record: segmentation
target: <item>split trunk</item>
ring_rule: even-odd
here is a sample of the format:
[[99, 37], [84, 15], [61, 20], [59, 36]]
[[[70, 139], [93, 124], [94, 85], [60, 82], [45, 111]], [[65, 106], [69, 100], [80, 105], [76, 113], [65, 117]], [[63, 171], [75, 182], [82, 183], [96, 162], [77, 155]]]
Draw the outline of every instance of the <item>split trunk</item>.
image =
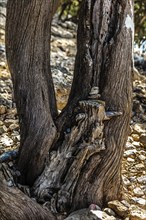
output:
[[123, 153], [129, 130], [129, 125], [131, 109], [131, 78], [132, 66], [133, 16], [133, 4], [131, 0], [129, 1], [122, 0], [110, 1], [105, 0], [97, 1], [84, 0], [81, 6], [78, 29], [77, 40], [77, 52], [75, 64], [74, 77], [71, 90], [67, 104], [60, 115], [57, 114], [55, 95], [50, 68], [50, 31], [53, 8], [52, 1], [44, 0], [40, 1], [34, 0], [28, 1], [8, 0], [6, 32], [6, 38], [7, 58], [14, 86], [14, 94], [20, 121], [21, 141], [17, 166], [21, 173], [21, 182], [32, 186], [32, 191], [41, 203], [47, 201], [54, 212], [64, 212], [81, 208], [86, 207], [93, 203], [103, 206], [110, 200], [117, 199], [120, 197], [121, 187], [121, 162]]

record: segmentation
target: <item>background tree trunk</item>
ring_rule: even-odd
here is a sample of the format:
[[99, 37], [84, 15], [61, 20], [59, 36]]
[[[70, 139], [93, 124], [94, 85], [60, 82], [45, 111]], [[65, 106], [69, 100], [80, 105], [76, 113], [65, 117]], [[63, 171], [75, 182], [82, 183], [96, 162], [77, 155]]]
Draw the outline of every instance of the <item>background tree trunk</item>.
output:
[[47, 153], [52, 143], [56, 133], [56, 129], [52, 117], [55, 118], [57, 115], [57, 110], [54, 89], [50, 68], [50, 29], [52, 16], [54, 9], [53, 1], [43, 0], [44, 1], [30, 0], [21, 0], [23, 1], [15, 0], [8, 0], [7, 7], [6, 34], [6, 47], [8, 63], [12, 77], [14, 89], [14, 94], [20, 122], [21, 140], [18, 163], [17, 161], [18, 169], [20, 170], [23, 177], [22, 183], [32, 184], [36, 178], [42, 171], [44, 167], [44, 164]]
[[[98, 0], [93, 1], [87, 0], [83, 0], [80, 12], [78, 32], [78, 50], [76, 58], [74, 77], [71, 92], [67, 106], [57, 118], [54, 123], [57, 113], [53, 86], [49, 63], [49, 59], [50, 23], [52, 11], [50, 10], [52, 4], [46, 0], [41, 1], [33, 0], [29, 1], [9, 0], [8, 5], [6, 39], [8, 63], [12, 74], [17, 107], [20, 119], [21, 139], [20, 153], [18, 163], [18, 167], [29, 184], [33, 184], [34, 180], [42, 171], [47, 152], [49, 152], [46, 165], [44, 171], [35, 182], [32, 190], [41, 202], [49, 201], [54, 212], [62, 212], [82, 208], [94, 203], [103, 206], [106, 202], [120, 197], [121, 175], [120, 171], [121, 163], [124, 147], [128, 134], [131, 109], [131, 75], [132, 63], [133, 5], [132, 1], [118, 0], [114, 1]], [[57, 136], [56, 133], [55, 123], [57, 128]]]

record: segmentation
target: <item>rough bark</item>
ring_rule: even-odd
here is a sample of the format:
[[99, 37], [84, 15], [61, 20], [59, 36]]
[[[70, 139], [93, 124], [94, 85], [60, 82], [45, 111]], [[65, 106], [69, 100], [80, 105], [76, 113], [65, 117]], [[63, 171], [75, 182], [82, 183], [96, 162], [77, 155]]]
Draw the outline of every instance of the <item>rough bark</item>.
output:
[[8, 187], [0, 183], [0, 219], [3, 220], [33, 220], [31, 219], [38, 220], [53, 220], [57, 219], [49, 212], [49, 210], [43, 208], [38, 204], [34, 201], [24, 194], [17, 188], [12, 187]]
[[18, 167], [22, 174], [24, 181], [29, 184], [33, 183], [35, 179], [43, 170], [46, 156], [55, 136], [56, 130], [53, 120], [57, 115], [57, 110], [54, 89], [50, 68], [49, 59], [50, 61], [50, 30], [52, 14], [54, 9], [53, 1], [44, 0], [40, 1], [36, 0], [9, 0], [7, 4], [6, 36], [6, 47], [8, 63], [12, 77], [14, 90], [14, 94], [20, 122], [21, 140], [19, 155], [19, 159], [17, 163]]
[[[106, 202], [120, 197], [121, 177], [120, 168], [124, 147], [128, 134], [131, 109], [131, 80], [132, 58], [133, 12], [133, 5], [132, 0], [128, 1], [122, 0], [111, 1], [103, 0], [98, 1], [84, 0], [82, 3], [79, 20], [77, 50], [74, 78], [68, 104], [56, 120], [57, 134], [53, 120], [56, 116], [56, 107], [53, 87], [49, 64], [49, 40], [48, 33], [50, 30], [50, 22], [48, 26], [48, 19], [51, 2], [44, 0], [40, 1], [34, 0], [29, 1], [9, 0], [8, 5], [7, 30], [6, 40], [8, 61], [13, 80], [16, 102], [20, 119], [21, 131], [21, 143], [18, 167], [29, 184], [32, 184], [34, 180], [42, 171], [47, 152], [49, 152], [44, 171], [36, 181], [32, 189], [40, 202], [49, 201], [50, 206], [54, 212], [65, 212], [71, 209], [73, 210], [88, 206], [93, 203], [103, 206]], [[11, 21], [16, 21], [15, 26], [13, 23], [13, 31]], [[13, 2], [17, 3], [14, 8]], [[18, 26], [20, 29], [18, 34]]]
[[[36, 182], [34, 186], [35, 192], [41, 199], [44, 198], [50, 199], [55, 211], [64, 211], [68, 209], [75, 209], [89, 206], [91, 202], [101, 206], [105, 205], [107, 201], [120, 198], [121, 184], [121, 162], [124, 148], [128, 135], [131, 110], [131, 88], [132, 52], [133, 30], [133, 5], [132, 1], [91, 1], [87, 0], [82, 2], [82, 8], [80, 12], [78, 34], [78, 44], [73, 84], [67, 106], [57, 120], [58, 128], [62, 130], [59, 138], [56, 144], [50, 153], [50, 158], [44, 172]], [[109, 121], [109, 115], [112, 116]]]

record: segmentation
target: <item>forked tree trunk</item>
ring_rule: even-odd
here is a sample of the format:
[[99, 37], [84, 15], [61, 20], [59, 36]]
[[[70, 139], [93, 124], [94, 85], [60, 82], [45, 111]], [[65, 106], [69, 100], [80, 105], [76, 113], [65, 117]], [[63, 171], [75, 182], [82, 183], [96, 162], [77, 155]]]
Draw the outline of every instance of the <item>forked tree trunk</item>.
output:
[[[124, 148], [129, 130], [129, 124], [131, 108], [131, 81], [132, 59], [133, 23], [133, 4], [132, 0], [128, 1], [122, 0], [111, 1], [103, 0], [98, 1], [84, 0], [81, 7], [79, 20], [77, 50], [74, 77], [70, 97], [67, 105], [60, 115], [55, 120], [56, 114], [56, 107], [53, 87], [49, 64], [49, 43], [50, 24], [47, 23], [47, 17], [51, 19], [49, 12], [50, 6], [47, 0], [39, 1], [34, 0], [28, 1], [23, 1], [15, 0], [16, 5], [13, 4], [14, 0], [8, 0], [8, 7], [7, 28], [6, 41], [8, 62], [13, 79], [15, 95], [21, 126], [21, 143], [18, 167], [28, 184], [32, 184], [34, 180], [41, 172], [44, 165], [44, 160], [48, 151], [47, 163], [43, 172], [35, 182], [32, 190], [41, 202], [50, 201], [50, 205], [54, 211], [62, 212], [79, 208], [85, 207], [93, 203], [103, 206], [109, 200], [120, 198], [121, 176], [121, 162]], [[57, 134], [55, 137], [56, 131], [54, 123], [57, 127]]]

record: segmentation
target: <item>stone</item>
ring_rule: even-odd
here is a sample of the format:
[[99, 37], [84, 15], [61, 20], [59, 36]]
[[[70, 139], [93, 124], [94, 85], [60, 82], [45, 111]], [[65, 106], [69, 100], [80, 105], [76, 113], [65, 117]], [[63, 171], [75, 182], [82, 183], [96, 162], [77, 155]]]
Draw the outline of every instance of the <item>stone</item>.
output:
[[103, 211], [109, 215], [112, 216], [116, 216], [115, 212], [111, 209], [109, 208], [105, 208]]
[[4, 124], [3, 126], [0, 126], [0, 134], [6, 133], [8, 129], [7, 128]]
[[134, 147], [132, 143], [133, 141], [133, 139], [131, 140], [132, 142], [131, 143], [127, 142], [125, 148], [126, 150], [135, 149], [135, 145]]
[[129, 201], [128, 203], [126, 200], [122, 200], [121, 203], [128, 208], [130, 207]]
[[136, 196], [140, 196], [144, 195], [144, 192], [140, 189], [142, 188], [136, 187], [133, 191], [133, 192]]
[[19, 129], [19, 125], [17, 124], [11, 124], [9, 127], [9, 128], [11, 131], [16, 130], [17, 130]]
[[130, 215], [129, 216], [130, 220], [146, 220], [146, 210], [143, 209], [137, 206], [133, 205], [131, 205], [130, 210]]
[[138, 154], [138, 158], [142, 161], [145, 161], [146, 160], [146, 156], [140, 154], [139, 156]]
[[116, 220], [118, 219], [113, 216], [108, 215], [106, 212], [99, 210], [94, 210], [84, 209], [80, 209], [82, 210], [78, 210], [72, 213], [66, 218], [63, 220]]
[[116, 214], [120, 216], [121, 217], [127, 217], [128, 213], [129, 213], [129, 209], [119, 201], [117, 200], [112, 201], [108, 202], [108, 207], [114, 210]]
[[139, 170], [145, 169], [145, 165], [141, 163], [137, 164], [136, 163], [135, 167], [138, 171]]
[[134, 141], [139, 141], [139, 135], [137, 134], [133, 134], [131, 135]]
[[142, 124], [135, 124], [133, 127], [133, 133], [138, 134], [140, 134], [145, 133], [144, 127], [146, 127]]
[[142, 144], [146, 146], [146, 132], [145, 134], [141, 134], [139, 140]]
[[0, 115], [4, 114], [8, 111], [7, 110], [6, 106], [2, 105], [0, 105]]
[[2, 126], [4, 124], [3, 121], [0, 121], [0, 126]]
[[108, 215], [106, 212], [97, 210], [91, 210], [92, 214], [94, 214], [97, 218], [99, 220], [115, 220], [117, 219], [113, 216]]
[[138, 205], [142, 207], [146, 208], [146, 199], [136, 197], [132, 197], [132, 201]]
[[138, 177], [137, 180], [139, 184], [146, 184], [146, 175], [144, 176]]
[[128, 157], [127, 160], [128, 162], [133, 163], [136, 161], [132, 158]]
[[127, 177], [123, 176], [122, 179], [125, 186], [130, 186], [131, 184], [131, 183], [128, 179]]
[[135, 155], [137, 152], [137, 150], [135, 149], [129, 149], [131, 150], [126, 150], [124, 153], [124, 157], [126, 157], [135, 156]]
[[[4, 124], [8, 127], [12, 124], [16, 123], [16, 120], [12, 119], [5, 119]], [[18, 121], [17, 122], [18, 124]]]
[[136, 141], [134, 141], [133, 144], [135, 147], [140, 147], [140, 143]]

